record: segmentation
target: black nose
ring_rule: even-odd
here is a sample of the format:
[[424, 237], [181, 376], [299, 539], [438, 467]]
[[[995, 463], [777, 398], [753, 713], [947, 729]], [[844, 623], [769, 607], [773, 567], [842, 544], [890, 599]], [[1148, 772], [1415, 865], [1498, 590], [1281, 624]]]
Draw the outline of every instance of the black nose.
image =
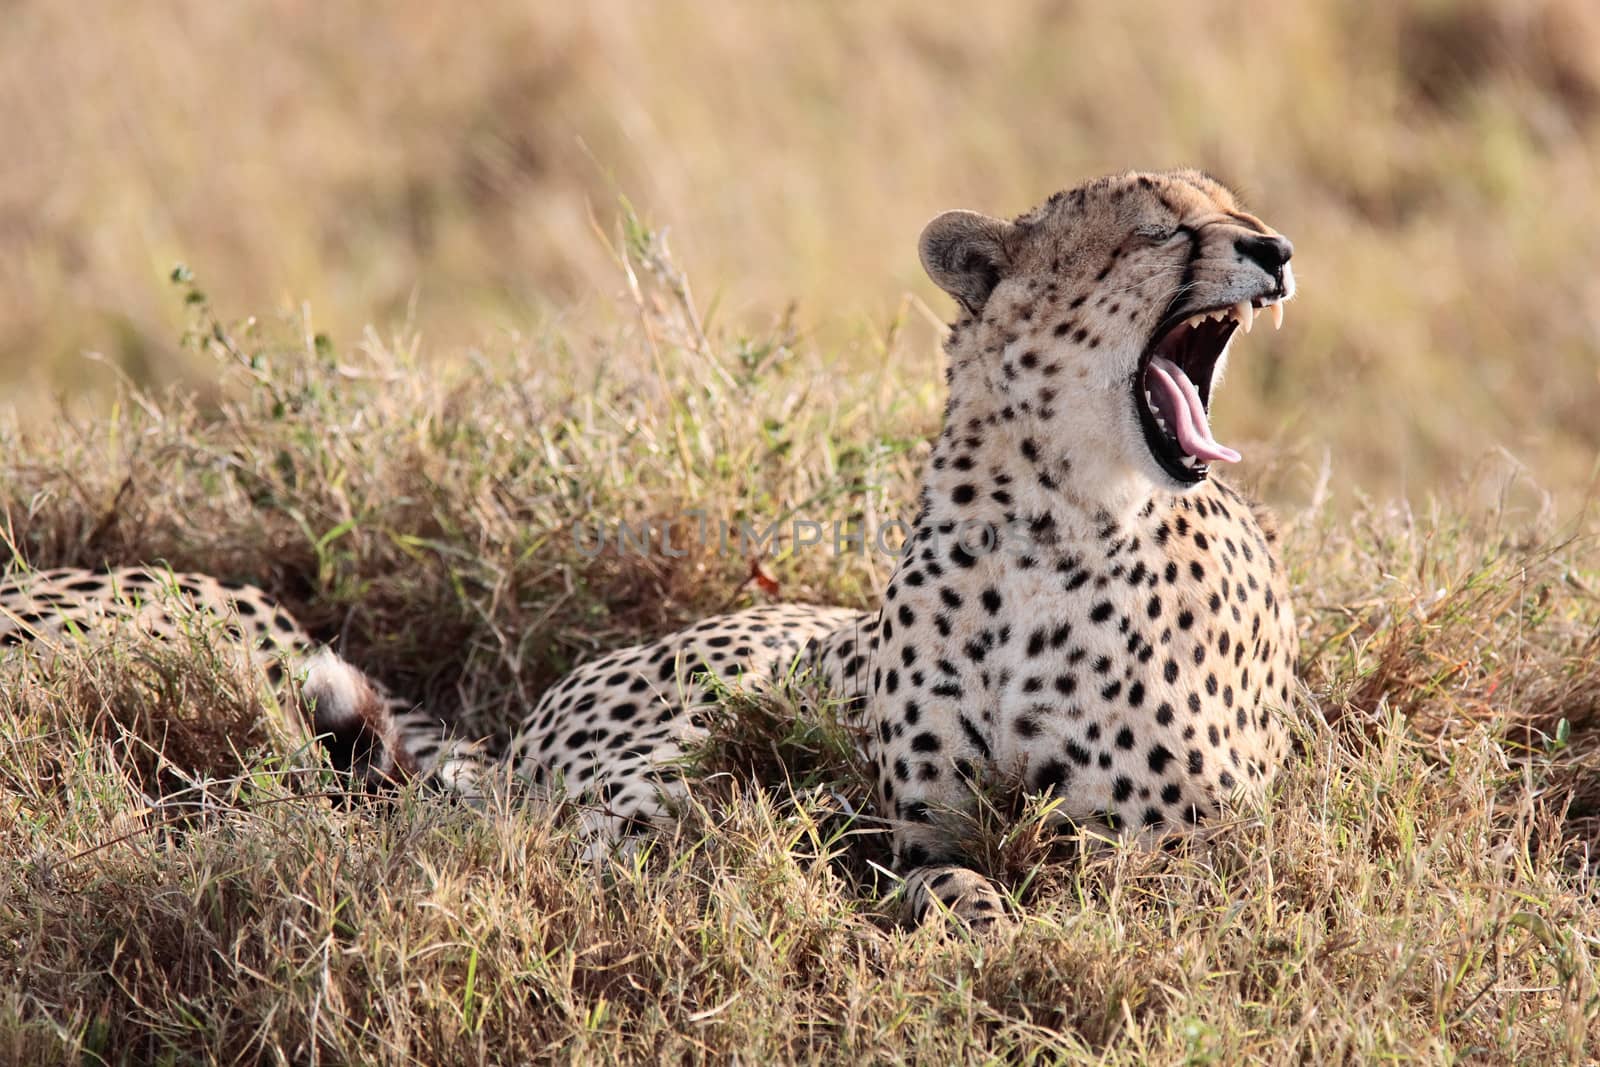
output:
[[1280, 236], [1252, 235], [1236, 239], [1236, 251], [1242, 256], [1256, 263], [1269, 274], [1275, 275], [1291, 257], [1293, 253], [1293, 247], [1290, 241]]

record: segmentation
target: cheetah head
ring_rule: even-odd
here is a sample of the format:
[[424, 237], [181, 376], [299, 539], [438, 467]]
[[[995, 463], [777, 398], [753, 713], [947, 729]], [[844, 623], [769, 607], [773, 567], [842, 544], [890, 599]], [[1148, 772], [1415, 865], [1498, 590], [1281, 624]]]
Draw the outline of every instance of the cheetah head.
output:
[[919, 242], [922, 261], [931, 278], [958, 301], [964, 312], [952, 331], [952, 402], [976, 391], [989, 395], [989, 407], [1045, 454], [1040, 462], [1071, 468], [1079, 485], [1131, 475], [1174, 491], [1189, 490], [1205, 481], [1214, 462], [1237, 462], [1241, 456], [1212, 436], [1210, 408], [1234, 334], [1269, 316], [1281, 328], [1284, 303], [1294, 294], [1290, 242], [1241, 207], [1231, 190], [1195, 170], [1106, 177], [1052, 197], [1037, 209], [1009, 222], [961, 211], [942, 214], [926, 227]]

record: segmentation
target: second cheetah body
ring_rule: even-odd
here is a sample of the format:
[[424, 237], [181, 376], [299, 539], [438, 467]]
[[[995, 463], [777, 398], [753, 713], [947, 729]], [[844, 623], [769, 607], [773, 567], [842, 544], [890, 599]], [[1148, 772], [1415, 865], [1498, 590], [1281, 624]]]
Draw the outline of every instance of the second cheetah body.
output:
[[318, 645], [291, 615], [263, 590], [247, 583], [153, 567], [135, 566], [97, 570], [75, 567], [13, 571], [0, 576], [0, 652], [13, 646], [50, 656], [79, 641], [103, 642], [123, 632], [170, 641], [192, 635], [218, 646], [237, 669], [260, 672], [282, 706], [296, 712], [288, 726], [307, 729], [324, 740], [335, 768], [354, 771], [368, 786], [402, 781], [421, 775], [448, 781], [463, 776], [453, 787], [465, 792], [467, 777], [478, 773], [478, 750], [451, 737], [443, 722], [396, 696], [329, 649]]

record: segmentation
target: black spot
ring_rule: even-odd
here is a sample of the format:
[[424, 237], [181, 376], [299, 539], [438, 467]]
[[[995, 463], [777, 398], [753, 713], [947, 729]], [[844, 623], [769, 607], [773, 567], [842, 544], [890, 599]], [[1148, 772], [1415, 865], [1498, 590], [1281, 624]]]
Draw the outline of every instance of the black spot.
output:
[[1034, 785], [1036, 790], [1047, 793], [1064, 790], [1071, 778], [1072, 773], [1069, 767], [1059, 761], [1051, 759], [1040, 765], [1034, 774]]
[[969, 743], [986, 759], [992, 758], [992, 751], [987, 741], [977, 727], [964, 713], [958, 716], [958, 721]]

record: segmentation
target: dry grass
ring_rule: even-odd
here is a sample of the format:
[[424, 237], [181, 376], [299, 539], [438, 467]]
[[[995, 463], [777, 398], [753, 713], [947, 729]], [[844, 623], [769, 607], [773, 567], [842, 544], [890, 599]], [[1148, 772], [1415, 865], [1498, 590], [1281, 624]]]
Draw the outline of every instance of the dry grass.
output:
[[81, 351], [97, 351], [145, 384], [211, 375], [172, 344], [182, 321], [163, 280], [175, 260], [194, 264], [229, 314], [317, 304], [318, 327], [349, 346], [366, 324], [416, 323], [433, 358], [458, 360], [504, 336], [606, 314], [616, 275], [590, 229], [622, 190], [664, 226], [721, 319], [749, 329], [797, 301], [796, 321], [844, 366], [870, 365], [875, 339], [896, 322], [925, 348], [933, 326], [902, 297], [932, 298], [913, 252], [921, 223], [949, 206], [1017, 213], [1063, 185], [1127, 166], [1204, 165], [1239, 185], [1262, 214], [1295, 238], [1303, 287], [1288, 334], [1238, 361], [1218, 432], [1239, 442], [1286, 441], [1372, 493], [1422, 495], [1490, 441], [1506, 445], [1553, 487], [1586, 482], [1596, 457], [1600, 287], [1591, 268], [1600, 239], [1600, 17], [1589, 0], [1411, 0], [1358, 11], [1336, 0], [1219, 10], [1185, 3], [1102, 5], [1010, 0], [961, 19], [908, 0], [783, 8], [615, 0], [563, 5], [490, 0], [459, 12], [425, 0], [364, 4], [87, 3], [22, 3], [0, 38], [0, 133], [19, 150], [0, 174], [0, 379], [75, 392], [108, 379]]
[[[1600, 1049], [1600, 911], [1592, 876], [1600, 835], [1600, 527], [1592, 509], [1600, 295], [1590, 261], [1600, 242], [1600, 23], [1584, 0], [1415, 0], [1358, 11], [1330, 0], [1230, 9], [1018, 0], [958, 22], [905, 0], [764, 10], [688, 3], [476, 6], [113, 4], [21, 4], [0, 33], [0, 128], [15, 151], [0, 177], [1, 536], [30, 565], [163, 562], [262, 583], [363, 667], [477, 732], [502, 732], [559, 672], [599, 651], [768, 594], [744, 556], [692, 541], [682, 557], [579, 552], [573, 523], [705, 516], [714, 523], [796, 517], [877, 527], [908, 507], [942, 401], [934, 319], [912, 249], [921, 222], [946, 206], [1018, 210], [1076, 178], [1133, 165], [1201, 164], [1236, 182], [1296, 243], [1302, 290], [1283, 333], [1247, 339], [1218, 410], [1222, 436], [1247, 446], [1246, 476], [1283, 511], [1304, 649], [1295, 762], [1268, 805], [1186, 851], [1061, 851], [1035, 803], [965, 826], [981, 862], [1011, 886], [1025, 920], [988, 943], [895, 928], [881, 841], [831, 709], [776, 700], [732, 706], [696, 763], [705, 783], [675, 837], [596, 869], [579, 861], [569, 813], [503, 803], [477, 814], [416, 793], [351, 806], [270, 721], [258, 692], [199, 639], [168, 648], [121, 644], [43, 666], [0, 661], [0, 1062], [910, 1061], [915, 1062], [1585, 1062]], [[874, 604], [890, 561], [787, 544], [766, 564], [784, 599]], [[627, 211], [607, 248], [618, 189], [673, 231], [699, 301], [653, 231]]]
[[[761, 702], [729, 715], [697, 762], [708, 781], [675, 837], [596, 869], [580, 860], [568, 814], [506, 804], [481, 815], [414, 794], [352, 807], [326, 803], [331, 779], [289, 774], [286, 742], [249, 729], [252, 697], [205, 657], [181, 648], [6, 670], [0, 747], [0, 1058], [18, 1062], [501, 1062], [669, 1059], [1157, 1062], [1582, 1061], [1600, 1041], [1599, 914], [1588, 870], [1599, 835], [1598, 532], [1591, 514], [1545, 506], [1524, 484], [1483, 476], [1429, 511], [1374, 505], [1292, 509], [1286, 534], [1306, 648], [1295, 763], [1269, 803], [1199, 847], [1159, 854], [1052, 850], [1035, 805], [1009, 826], [972, 826], [981, 859], [1013, 888], [1024, 921], [989, 943], [894, 927], [882, 849], [830, 709]], [[882, 518], [905, 506], [940, 402], [925, 352], [893, 339], [873, 372], [845, 377], [809, 347], [698, 329], [648, 231], [633, 226], [626, 248], [642, 284], [636, 313], [608, 336], [570, 334], [513, 347], [466, 367], [431, 369], [408, 343], [338, 351], [292, 323], [233, 326], [194, 303], [190, 346], [222, 363], [227, 404], [203, 415], [183, 393], [155, 398], [124, 389], [109, 420], [0, 431], [0, 481], [8, 535], [33, 565], [151, 558], [260, 579], [387, 681], [485, 728], [503, 724], [572, 660], [715, 608], [765, 597], [743, 559], [700, 547], [682, 559], [583, 555], [571, 524], [597, 516], [768, 517], [791, 505], [818, 517]], [[870, 602], [886, 576], [881, 560], [791, 547], [768, 565], [786, 598]], [[213, 707], [241, 742], [211, 734], [194, 707]], [[164, 744], [166, 780], [134, 757]], [[1305, 477], [1287, 458], [1265, 485]]]

